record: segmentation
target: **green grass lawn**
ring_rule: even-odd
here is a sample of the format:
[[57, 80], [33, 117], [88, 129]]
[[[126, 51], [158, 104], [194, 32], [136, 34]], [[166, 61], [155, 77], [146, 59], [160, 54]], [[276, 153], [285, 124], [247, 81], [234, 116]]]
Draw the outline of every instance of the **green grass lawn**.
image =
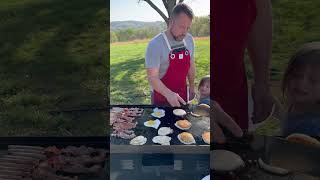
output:
[[72, 114], [66, 114], [54, 115], [47, 112], [51, 110], [66, 109], [75, 107], [100, 106], [105, 105], [107, 101], [106, 85], [108, 68], [106, 47], [107, 41], [106, 19], [108, 12], [106, 1], [100, 0], [93, 1], [89, 0], [82, 1], [72, 0], [1, 0], [0, 5], [0, 102], [0, 136], [17, 135], [104, 135], [106, 131], [106, 114], [92, 112], [89, 117], [86, 112], [82, 115]]
[[[309, 42], [316, 41], [320, 41], [320, 15], [319, 11], [320, 5], [320, 1], [316, 0], [295, 1], [285, 0], [277, 1], [272, 1], [273, 11], [273, 33], [272, 56], [270, 68], [271, 80], [273, 81], [272, 85], [273, 89], [279, 89], [280, 82], [288, 61], [295, 51], [303, 44]], [[253, 76], [252, 69], [249, 65], [249, 62], [247, 58], [246, 63], [248, 71], [247, 72], [249, 79], [252, 79]], [[274, 90], [276, 96], [280, 96], [280, 90]]]
[[[110, 49], [110, 104], [150, 104], [150, 91], [144, 66], [145, 58], [145, 53], [148, 41], [136, 41], [138, 42], [118, 43], [111, 44]], [[203, 38], [199, 39], [195, 39], [195, 44], [196, 48], [195, 52], [196, 68], [197, 73], [196, 78], [196, 83], [198, 84], [201, 77], [210, 73], [209, 61], [210, 59], [210, 42], [209, 38]]]

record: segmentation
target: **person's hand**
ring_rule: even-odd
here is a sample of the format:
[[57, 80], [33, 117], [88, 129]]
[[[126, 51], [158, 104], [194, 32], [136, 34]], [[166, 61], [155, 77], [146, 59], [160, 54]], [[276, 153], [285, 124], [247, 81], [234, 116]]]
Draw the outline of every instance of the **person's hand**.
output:
[[165, 96], [167, 100], [172, 107], [180, 107], [180, 103], [181, 104], [185, 105], [187, 103], [183, 100], [184, 99], [180, 97], [178, 93], [172, 92], [169, 93], [169, 94]]
[[252, 119], [253, 123], [259, 123], [267, 119], [272, 111], [272, 107], [275, 101], [270, 91], [269, 87], [257, 86], [252, 85], [252, 95], [254, 106]]
[[236, 137], [242, 137], [243, 133], [242, 129], [238, 126], [236, 122], [226, 113], [216, 101], [212, 101], [211, 99], [211, 117], [213, 117], [213, 140], [217, 142], [218, 143], [225, 143], [225, 137], [221, 128], [219, 127], [221, 126], [225, 127], [228, 130]]
[[189, 101], [195, 98], [196, 93], [195, 92], [195, 86], [194, 85], [190, 85], [189, 88], [189, 97], [188, 101]]

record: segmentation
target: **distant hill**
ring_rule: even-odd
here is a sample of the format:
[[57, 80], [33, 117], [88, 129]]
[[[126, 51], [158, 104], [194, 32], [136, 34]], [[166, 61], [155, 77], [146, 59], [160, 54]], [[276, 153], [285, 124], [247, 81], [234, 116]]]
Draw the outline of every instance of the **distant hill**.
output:
[[113, 21], [110, 23], [110, 27], [111, 31], [113, 31], [125, 29], [131, 28], [134, 29], [139, 29], [152, 27], [160, 29], [165, 29], [166, 27], [166, 26], [165, 22], [159, 21], [152, 22], [134, 21]]

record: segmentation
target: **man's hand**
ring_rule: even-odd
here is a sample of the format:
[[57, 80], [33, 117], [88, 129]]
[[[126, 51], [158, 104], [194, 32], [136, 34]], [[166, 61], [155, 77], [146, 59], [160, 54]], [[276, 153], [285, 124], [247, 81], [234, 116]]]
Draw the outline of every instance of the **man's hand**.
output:
[[224, 143], [225, 141], [225, 137], [221, 128], [219, 127], [221, 126], [225, 127], [227, 129], [236, 137], [242, 137], [243, 133], [242, 129], [238, 126], [236, 122], [226, 113], [216, 101], [211, 101], [211, 117], [213, 117], [213, 140], [219, 143]]
[[190, 85], [189, 88], [189, 97], [188, 101], [189, 101], [195, 98], [195, 93], [196, 95], [195, 90], [195, 86], [194, 85]]
[[184, 99], [180, 97], [178, 93], [172, 92], [171, 92], [166, 95], [165, 96], [167, 100], [172, 107], [180, 107], [180, 103], [181, 104], [185, 105], [187, 103], [183, 100]]
[[274, 98], [273, 98], [271, 93], [269, 87], [253, 86], [252, 87], [252, 94], [254, 106], [254, 110], [252, 119], [253, 123], [259, 123], [267, 119], [270, 114], [272, 111], [272, 107], [274, 103]]

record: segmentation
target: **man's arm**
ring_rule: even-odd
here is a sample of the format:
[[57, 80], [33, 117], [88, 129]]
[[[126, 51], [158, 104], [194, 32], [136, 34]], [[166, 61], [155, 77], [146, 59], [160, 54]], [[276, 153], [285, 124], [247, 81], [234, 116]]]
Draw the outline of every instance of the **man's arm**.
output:
[[271, 4], [270, 0], [256, 0], [257, 15], [255, 22], [249, 35], [248, 48], [253, 67], [254, 75], [254, 81], [256, 86], [264, 86], [268, 85], [269, 81], [269, 62], [271, 57], [272, 37], [272, 11]]
[[188, 74], [189, 90], [189, 98], [190, 98], [189, 100], [193, 99], [195, 95], [195, 81], [194, 83], [196, 71], [195, 64], [195, 63], [196, 62], [192, 61], [191, 60], [190, 67]]
[[185, 104], [184, 100], [176, 93], [167, 88], [160, 79], [159, 76], [159, 68], [147, 68], [147, 73], [148, 79], [153, 89], [163, 95], [167, 100], [171, 106], [180, 106], [180, 103]]
[[269, 62], [271, 57], [272, 39], [272, 9], [270, 0], [256, 0], [257, 15], [255, 22], [249, 35], [248, 45], [248, 49], [253, 68], [254, 76], [254, 86], [252, 87], [252, 91], [254, 103], [254, 122], [260, 122], [264, 120], [269, 114], [271, 110], [272, 104], [272, 98], [271, 93], [269, 87]]

